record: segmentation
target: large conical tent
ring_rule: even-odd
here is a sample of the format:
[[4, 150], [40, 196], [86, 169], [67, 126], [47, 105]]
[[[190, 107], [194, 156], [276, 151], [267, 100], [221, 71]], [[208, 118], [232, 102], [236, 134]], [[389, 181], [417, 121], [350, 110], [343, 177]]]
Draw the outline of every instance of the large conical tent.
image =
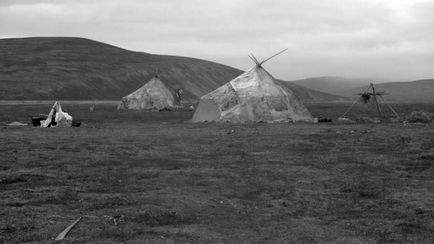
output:
[[252, 68], [224, 85], [209, 93], [201, 97], [200, 101], [191, 122], [203, 122], [208, 121], [241, 123], [250, 122], [265, 122], [288, 121], [312, 121], [313, 119], [310, 113], [302, 103], [290, 89], [279, 84], [261, 65], [265, 61], [259, 62], [254, 58], [256, 65]]
[[123, 97], [118, 106], [118, 109], [123, 109], [146, 110], [159, 110], [170, 109], [179, 106], [179, 102], [165, 84], [160, 80], [158, 76], [156, 76], [143, 86], [137, 90], [127, 96]]

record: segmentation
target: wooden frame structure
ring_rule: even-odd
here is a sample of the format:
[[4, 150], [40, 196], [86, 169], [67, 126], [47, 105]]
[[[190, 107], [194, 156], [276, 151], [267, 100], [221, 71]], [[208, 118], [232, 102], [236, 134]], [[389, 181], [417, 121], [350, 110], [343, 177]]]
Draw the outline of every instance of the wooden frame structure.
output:
[[346, 115], [360, 99], [366, 104], [371, 98], [371, 96], [375, 104], [378, 117], [381, 121], [382, 115], [382, 113], [379, 102], [379, 97], [385, 103], [396, 117], [398, 120], [400, 117], [396, 111], [384, 100], [383, 95], [387, 95], [386, 94], [385, 92], [380, 92], [376, 91], [376, 90], [373, 83], [370, 83], [369, 87], [362, 93], [358, 93], [359, 96], [351, 105], [340, 118], [345, 118]]

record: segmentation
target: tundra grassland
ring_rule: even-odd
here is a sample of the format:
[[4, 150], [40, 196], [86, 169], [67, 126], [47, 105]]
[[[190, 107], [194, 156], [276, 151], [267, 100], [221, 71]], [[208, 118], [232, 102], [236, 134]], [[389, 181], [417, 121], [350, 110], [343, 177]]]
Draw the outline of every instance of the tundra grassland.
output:
[[[78, 217], [83, 217], [65, 239], [64, 243], [434, 243], [434, 124], [372, 123], [343, 124], [338, 122], [313, 124], [303, 123], [248, 124], [188, 123], [193, 111], [161, 112], [117, 111], [114, 104], [97, 104], [92, 112], [86, 104], [64, 104], [62, 108], [84, 124], [77, 128], [56, 128], [10, 127], [3, 123], [15, 121], [30, 122], [30, 116], [48, 112], [50, 105], [28, 105], [0, 105], [0, 243], [52, 243], [55, 237]], [[323, 116], [335, 119], [345, 111], [349, 104], [307, 104], [314, 116]], [[394, 106], [402, 114], [421, 109], [434, 112], [434, 104], [407, 104]]]

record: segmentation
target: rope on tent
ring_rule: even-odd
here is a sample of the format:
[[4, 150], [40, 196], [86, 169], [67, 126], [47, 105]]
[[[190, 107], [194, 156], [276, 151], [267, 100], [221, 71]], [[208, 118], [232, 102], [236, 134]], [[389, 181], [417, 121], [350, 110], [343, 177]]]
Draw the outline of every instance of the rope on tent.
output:
[[[345, 112], [342, 116], [339, 117], [345, 117], [345, 116], [352, 108], [357, 102], [360, 98], [359, 96], [358, 98], [356, 98], [352, 104]], [[363, 94], [364, 94], [371, 88], [372, 84], [362, 93]]]
[[389, 108], [399, 120], [400, 117], [399, 115], [390, 105], [390, 103], [389, 105], [381, 95], [380, 97], [383, 101]]

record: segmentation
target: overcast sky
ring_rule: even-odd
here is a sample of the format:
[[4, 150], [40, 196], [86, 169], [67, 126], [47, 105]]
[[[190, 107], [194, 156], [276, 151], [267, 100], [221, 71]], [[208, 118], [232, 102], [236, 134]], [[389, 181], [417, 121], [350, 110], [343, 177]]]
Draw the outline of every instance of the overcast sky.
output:
[[132, 50], [160, 54], [180, 55], [215, 61], [245, 70], [253, 65], [246, 54], [253, 52], [260, 60], [284, 48], [290, 50], [263, 65], [276, 77], [288, 80], [319, 76], [335, 76], [373, 78], [380, 80], [410, 80], [434, 77], [434, 0], [262, 0], [119, 0], [0, 0], [0, 38], [36, 36], [73, 36], [84, 37], [108, 43]]

